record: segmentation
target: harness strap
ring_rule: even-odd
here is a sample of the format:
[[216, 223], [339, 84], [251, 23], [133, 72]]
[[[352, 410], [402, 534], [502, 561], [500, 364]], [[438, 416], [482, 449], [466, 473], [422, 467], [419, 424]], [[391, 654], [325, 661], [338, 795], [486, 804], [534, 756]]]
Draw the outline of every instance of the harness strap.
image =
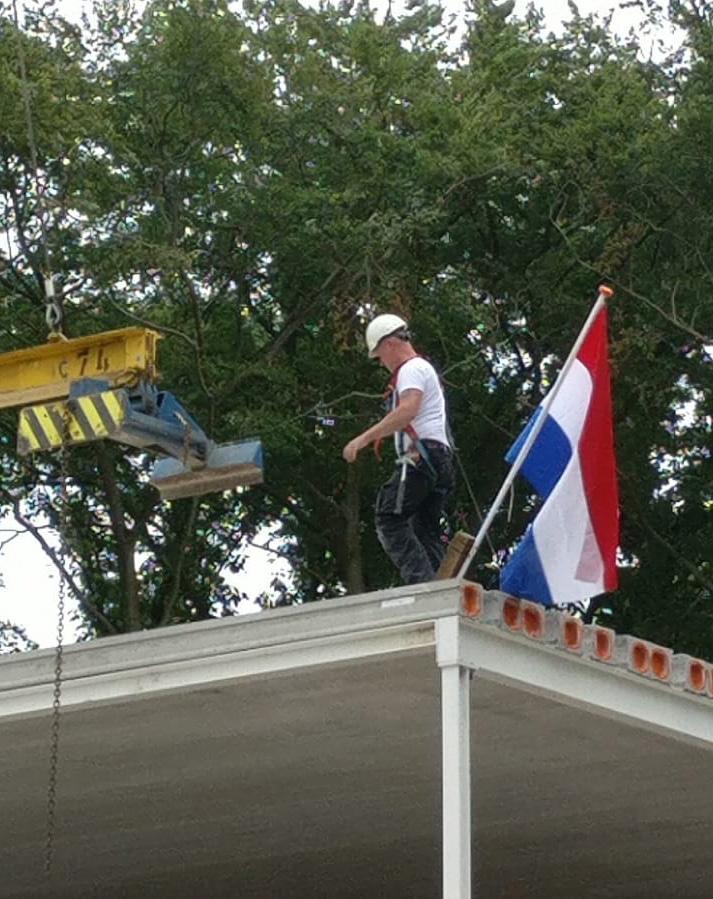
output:
[[[398, 373], [403, 365], [409, 360], [404, 361], [392, 371], [386, 388], [383, 394], [383, 400], [387, 408], [391, 403], [391, 412], [395, 407], [393, 404], [393, 395], [395, 391]], [[375, 455], [378, 461], [381, 462], [381, 445], [384, 438], [378, 438], [374, 442], [373, 446]], [[410, 427], [414, 435], [417, 434], [410, 424], [405, 431], [413, 441], [414, 437], [407, 431]], [[416, 357], [421, 357], [418, 353]]]
[[[425, 462], [432, 474], [436, 473], [428, 452], [413, 426], [409, 423], [403, 430], [420, 456]], [[393, 402], [399, 370], [402, 366], [412, 359], [408, 359], [395, 368], [392, 373], [383, 396], [385, 403], [391, 403], [392, 409], [396, 407]], [[407, 464], [413, 464], [413, 460], [406, 455], [400, 455], [396, 463], [402, 465], [402, 472], [399, 493], [402, 497], [403, 491], [402, 487], [405, 482]], [[374, 443], [374, 452], [377, 459], [381, 462], [381, 445], [384, 438], [378, 438]], [[419, 353], [414, 358], [423, 358]]]
[[398, 460], [397, 464], [401, 464], [401, 472], [397, 492], [394, 512], [398, 515], [402, 515], [408, 466], [416, 464], [409, 457], [405, 456]]

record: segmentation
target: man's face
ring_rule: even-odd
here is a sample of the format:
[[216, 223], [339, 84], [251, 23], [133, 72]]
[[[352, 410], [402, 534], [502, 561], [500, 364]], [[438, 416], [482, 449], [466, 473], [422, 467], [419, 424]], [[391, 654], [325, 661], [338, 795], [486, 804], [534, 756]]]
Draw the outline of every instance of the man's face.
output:
[[381, 340], [375, 350], [375, 356], [382, 365], [390, 371], [394, 368], [394, 354], [396, 339], [390, 335]]

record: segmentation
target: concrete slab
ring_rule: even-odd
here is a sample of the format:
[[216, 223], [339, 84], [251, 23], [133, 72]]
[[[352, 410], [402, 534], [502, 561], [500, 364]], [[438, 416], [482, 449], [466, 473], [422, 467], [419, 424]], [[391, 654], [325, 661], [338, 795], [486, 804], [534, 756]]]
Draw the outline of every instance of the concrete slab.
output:
[[[435, 657], [435, 621], [456, 611], [457, 589], [446, 583], [435, 593], [398, 591], [274, 615], [186, 626], [71, 648], [67, 659], [69, 703], [62, 715], [54, 873], [50, 883], [43, 876], [50, 721], [48, 708], [51, 653], [35, 653], [0, 663], [0, 895], [10, 897], [219, 897], [308, 899], [375, 896], [433, 899], [441, 894], [441, 792], [440, 683]], [[713, 855], [707, 850], [713, 815], [713, 753], [706, 748], [601, 714], [488, 676], [474, 678], [471, 699], [474, 832], [474, 894], [488, 899], [679, 896], [708, 898], [713, 877]]]

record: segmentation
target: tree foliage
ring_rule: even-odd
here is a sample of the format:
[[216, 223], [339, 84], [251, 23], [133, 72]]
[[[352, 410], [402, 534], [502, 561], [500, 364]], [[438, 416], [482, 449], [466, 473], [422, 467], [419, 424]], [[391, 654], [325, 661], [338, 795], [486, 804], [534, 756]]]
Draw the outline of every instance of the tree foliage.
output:
[[[435, 3], [415, 2], [403, 15], [378, 17], [366, 1], [308, 8], [292, 0], [231, 4], [222, 0], [152, 0], [138, 16], [127, 3], [95, 2], [93, 25], [81, 32], [54, 14], [37, 15], [18, 33], [7, 10], [0, 33], [0, 220], [9, 238], [0, 258], [1, 350], [43, 341], [42, 238], [45, 233], [71, 336], [142, 322], [163, 333], [162, 384], [177, 394], [217, 441], [259, 434], [266, 451], [266, 485], [235, 494], [163, 504], [146, 480], [148, 460], [104, 444], [71, 452], [65, 515], [59, 502], [60, 460], [43, 457], [20, 463], [14, 452], [15, 414], [2, 413], [2, 504], [40, 539], [45, 525], [63, 530], [70, 552], [61, 559], [91, 636], [232, 612], [238, 597], [226, 580], [261, 527], [275, 525], [295, 576], [286, 601], [300, 602], [383, 587], [396, 581], [371, 527], [371, 502], [387, 467], [368, 455], [346, 468], [339, 452], [348, 439], [379, 415], [384, 378], [364, 356], [363, 324], [374, 311], [397, 311], [410, 318], [420, 349], [436, 358], [447, 384], [462, 473], [450, 525], [472, 529], [505, 475], [504, 452], [551, 382], [578, 331], [601, 278], [616, 286], [611, 333], [623, 522], [621, 588], [598, 614], [616, 626], [691, 652], [713, 655], [713, 480], [710, 448], [713, 377], [713, 218], [707, 198], [713, 188], [713, 5], [678, 1], [667, 11], [648, 5], [651, 20], [674, 17], [686, 39], [677, 55], [658, 63], [642, 59], [636, 37], [616, 38], [604, 23], [573, 11], [561, 37], [548, 36], [536, 11], [519, 20], [487, 0], [475, 0], [461, 34]], [[533, 513], [533, 499], [519, 487], [510, 521], [501, 515], [472, 574], [487, 583]], [[21, 105], [20, 53], [26, 57], [38, 175]]]
[[7, 621], [0, 621], [0, 654], [7, 654], [20, 652], [38, 648], [37, 644], [30, 638], [22, 627]]

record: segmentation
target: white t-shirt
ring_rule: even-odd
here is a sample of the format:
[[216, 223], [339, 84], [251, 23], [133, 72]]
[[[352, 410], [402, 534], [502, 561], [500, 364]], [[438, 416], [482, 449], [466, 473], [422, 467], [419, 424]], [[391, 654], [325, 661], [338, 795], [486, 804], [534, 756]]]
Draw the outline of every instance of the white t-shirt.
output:
[[[394, 396], [394, 408], [398, 401], [398, 395], [410, 389], [419, 390], [422, 394], [420, 410], [411, 423], [419, 439], [428, 439], [435, 440], [445, 445], [450, 446], [447, 434], [445, 399], [438, 376], [433, 366], [422, 357], [415, 357], [402, 365], [397, 374]], [[409, 438], [402, 433], [396, 433], [395, 438], [397, 455], [410, 444]]]

